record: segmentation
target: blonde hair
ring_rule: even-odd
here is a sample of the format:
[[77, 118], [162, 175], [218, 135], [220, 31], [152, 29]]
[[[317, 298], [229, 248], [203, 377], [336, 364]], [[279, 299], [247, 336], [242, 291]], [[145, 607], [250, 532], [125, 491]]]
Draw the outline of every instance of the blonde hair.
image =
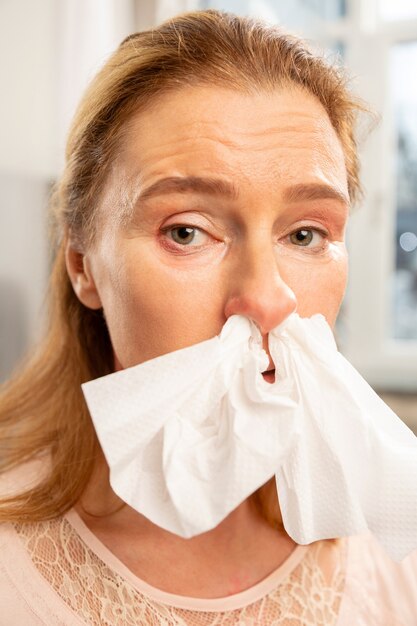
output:
[[[250, 19], [215, 11], [201, 11], [179, 16], [152, 30], [135, 34], [124, 40], [89, 86], [76, 114], [68, 139], [65, 171], [53, 194], [51, 208], [54, 221], [55, 257], [49, 288], [49, 325], [44, 339], [22, 368], [2, 388], [0, 398], [0, 471], [5, 471], [47, 452], [50, 459], [50, 471], [37, 486], [0, 501], [0, 521], [34, 521], [60, 516], [79, 500], [91, 478], [99, 446], [80, 387], [82, 382], [113, 372], [113, 352], [103, 314], [85, 307], [74, 294], [66, 269], [64, 251], [68, 238], [81, 250], [90, 245], [94, 237], [100, 196], [111, 165], [124, 138], [128, 121], [157, 97], [189, 85], [215, 85], [252, 92], [296, 85], [310, 92], [322, 103], [341, 142], [344, 152], [350, 197], [354, 202], [360, 192], [358, 157], [354, 134], [356, 117], [363, 107], [349, 92], [343, 73], [309, 50], [305, 43], [275, 27]], [[277, 524], [278, 513], [276, 496], [271, 496], [271, 482], [255, 494], [266, 518], [273, 525]]]

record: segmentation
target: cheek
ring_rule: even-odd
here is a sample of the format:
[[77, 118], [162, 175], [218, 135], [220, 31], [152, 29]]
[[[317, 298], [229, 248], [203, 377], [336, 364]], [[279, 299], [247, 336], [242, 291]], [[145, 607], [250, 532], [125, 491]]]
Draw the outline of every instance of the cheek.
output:
[[100, 286], [100, 293], [113, 347], [117, 358], [122, 367], [128, 367], [163, 354], [200, 342], [217, 334], [223, 325], [220, 284], [222, 280], [219, 270], [209, 266], [198, 271], [177, 269], [152, 262], [145, 253], [141, 257], [126, 255], [122, 258], [119, 253], [117, 264], [107, 265], [103, 271]]
[[280, 264], [280, 273], [283, 279], [295, 293], [297, 300], [297, 311], [301, 317], [309, 317], [317, 313], [323, 314], [330, 326], [334, 326], [345, 292], [348, 272], [348, 258], [344, 246], [340, 246], [328, 261], [321, 261], [313, 259], [308, 263], [291, 259], [287, 259]]

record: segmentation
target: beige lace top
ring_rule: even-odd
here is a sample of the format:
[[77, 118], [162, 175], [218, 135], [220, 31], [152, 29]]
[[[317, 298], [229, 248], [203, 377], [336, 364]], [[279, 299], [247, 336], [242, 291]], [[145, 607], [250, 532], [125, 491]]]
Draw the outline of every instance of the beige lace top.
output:
[[[410, 555], [400, 565], [391, 561], [370, 535], [342, 539], [336, 542], [318, 542], [309, 546], [297, 546], [291, 555], [278, 569], [252, 588], [225, 598], [211, 599], [188, 598], [167, 593], [152, 587], [129, 571], [87, 528], [74, 509], [63, 517], [52, 521], [26, 525], [0, 525], [0, 626], [30, 626], [44, 624], [50, 626], [89, 624], [111, 626], [128, 626], [142, 624], [170, 626], [255, 626], [417, 626], [417, 554]], [[329, 543], [337, 558], [330, 574], [321, 567], [323, 551], [329, 550]]]
[[[87, 527], [73, 508], [64, 516], [51, 521], [24, 525], [0, 524], [0, 626], [79, 626], [83, 625], [124, 626], [142, 625], [163, 626], [417, 626], [417, 551], [399, 563], [392, 562], [371, 534], [298, 546], [280, 567], [256, 585], [239, 593], [226, 597], [213, 599], [191, 598], [163, 592], [135, 576]], [[39, 477], [41, 462], [0, 477], [0, 493], [5, 494], [28, 487]]]

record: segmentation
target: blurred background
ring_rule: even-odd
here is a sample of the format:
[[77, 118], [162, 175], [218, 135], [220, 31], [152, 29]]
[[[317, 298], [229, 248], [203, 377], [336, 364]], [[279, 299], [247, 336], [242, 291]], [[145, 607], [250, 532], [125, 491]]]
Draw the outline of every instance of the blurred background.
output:
[[23, 0], [0, 0], [0, 69], [2, 96], [0, 103], [0, 381], [5, 380], [30, 346], [41, 336], [44, 316], [44, 300], [50, 260], [47, 227], [47, 206], [50, 187], [62, 171], [65, 140], [69, 122], [85, 86], [120, 41], [131, 32], [146, 29], [180, 12], [211, 7], [257, 16], [296, 32], [348, 66], [352, 79], [352, 88], [381, 115], [380, 123], [367, 140], [360, 143], [366, 199], [353, 212], [349, 226], [350, 280], [336, 331], [341, 350], [391, 407], [417, 432], [417, 0]]

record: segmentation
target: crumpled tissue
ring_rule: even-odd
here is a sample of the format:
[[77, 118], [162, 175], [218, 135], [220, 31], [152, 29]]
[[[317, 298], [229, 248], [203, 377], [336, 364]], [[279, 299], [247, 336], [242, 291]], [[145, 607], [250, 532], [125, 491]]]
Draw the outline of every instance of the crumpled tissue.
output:
[[376, 394], [355, 369], [338, 351], [331, 329], [322, 315], [303, 318], [294, 313], [268, 335], [269, 350], [276, 368], [275, 383], [268, 383], [262, 376], [269, 362], [259, 329], [253, 322], [241, 315], [228, 318], [219, 336], [86, 383], [82, 387], [97, 434], [110, 469], [110, 483], [115, 493], [133, 508], [164, 529], [186, 538], [211, 530], [251, 494], [274, 476], [285, 530], [297, 544], [307, 544], [321, 539], [341, 537], [371, 531], [393, 559], [399, 561], [417, 547], [417, 437]]

